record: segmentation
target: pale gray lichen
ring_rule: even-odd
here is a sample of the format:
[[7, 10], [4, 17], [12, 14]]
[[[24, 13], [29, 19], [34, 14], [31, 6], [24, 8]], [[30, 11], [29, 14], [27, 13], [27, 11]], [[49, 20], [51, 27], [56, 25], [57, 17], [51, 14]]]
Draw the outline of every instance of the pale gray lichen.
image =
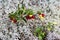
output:
[[[14, 24], [9, 21], [8, 21], [10, 19], [8, 18], [8, 14], [13, 11], [16, 11], [18, 4], [22, 4], [22, 1], [23, 1], [24, 4], [25, 4], [26, 8], [29, 8], [35, 11], [34, 12], [35, 12], [41, 9], [44, 11], [45, 14], [46, 14], [45, 22], [47, 23], [48, 22], [50, 21], [50, 22], [56, 21], [59, 24], [55, 25], [55, 28], [52, 34], [51, 32], [48, 33], [47, 38], [48, 40], [53, 40], [54, 39], [55, 40], [55, 38], [57, 38], [60, 39], [60, 34], [59, 34], [60, 33], [60, 28], [59, 27], [60, 26], [60, 1], [59, 0], [57, 1], [57, 0], [31, 0], [29, 1], [29, 0], [0, 0], [0, 40], [20, 40], [21, 38], [23, 38], [22, 40], [38, 40], [38, 38], [33, 36], [33, 34], [30, 32], [30, 29], [29, 26], [31, 27], [31, 26], [34, 26], [32, 25], [33, 23], [32, 24], [30, 22], [32, 22], [32, 21], [28, 21], [30, 25], [28, 25], [26, 24], [24, 25], [22, 23], [23, 27], [21, 27], [21, 24], [19, 24], [17, 27], [16, 24]], [[42, 24], [39, 22], [39, 20], [36, 20], [36, 26], [38, 25], [39, 26], [39, 24]], [[25, 36], [25, 38], [24, 37], [20, 37], [21, 35], [20, 33], [22, 32], [22, 35], [24, 35]], [[28, 36], [31, 35], [31, 37]], [[23, 31], [24, 28], [24, 31]], [[59, 31], [57, 32], [57, 31]], [[21, 5], [20, 5], [21, 6]], [[39, 23], [38, 23], [39, 22]], [[26, 39], [25, 39], [26, 38]]]

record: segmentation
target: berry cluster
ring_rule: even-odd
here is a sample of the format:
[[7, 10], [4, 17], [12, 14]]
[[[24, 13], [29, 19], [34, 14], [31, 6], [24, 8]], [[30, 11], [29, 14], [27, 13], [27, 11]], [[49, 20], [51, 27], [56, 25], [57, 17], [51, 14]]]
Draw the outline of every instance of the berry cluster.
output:
[[[21, 8], [20, 8], [18, 3], [18, 10], [15, 11], [17, 12], [11, 12], [9, 15], [10, 20], [14, 23], [18, 22], [18, 20], [25, 20], [23, 21], [27, 22], [27, 20], [31, 20], [36, 18], [35, 17], [33, 10], [29, 9], [26, 9], [24, 5], [23, 4]], [[37, 12], [37, 14], [38, 14], [40, 19], [43, 19], [45, 16], [45, 14], [40, 13], [42, 12]], [[24, 15], [25, 15], [25, 16], [24, 17]]]

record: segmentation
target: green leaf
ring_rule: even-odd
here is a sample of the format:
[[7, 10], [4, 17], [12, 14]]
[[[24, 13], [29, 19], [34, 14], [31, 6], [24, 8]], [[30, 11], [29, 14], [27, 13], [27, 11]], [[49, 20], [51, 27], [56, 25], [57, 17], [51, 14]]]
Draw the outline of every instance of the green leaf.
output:
[[25, 7], [24, 3], [22, 6], [22, 9], [26, 8]]
[[36, 33], [34, 32], [35, 37], [36, 35]]
[[29, 9], [26, 9], [25, 12], [26, 14], [33, 15], [34, 14], [33, 10]]
[[38, 14], [41, 14], [42, 12], [42, 10], [37, 11]]
[[43, 38], [45, 37], [45, 36], [43, 32], [41, 34], [42, 39]]
[[22, 19], [26, 22], [27, 22], [25, 18], [23, 16]]
[[16, 17], [17, 20], [21, 20], [21, 18], [20, 17]]
[[18, 4], [18, 10], [20, 10], [20, 6], [19, 8], [20, 4]]
[[47, 27], [48, 32], [49, 31], [53, 29], [51, 27]]
[[42, 36], [39, 35], [38, 39], [39, 37], [39, 40], [43, 40]]
[[40, 27], [36, 28], [35, 32], [40, 32], [40, 28], [38, 28]]

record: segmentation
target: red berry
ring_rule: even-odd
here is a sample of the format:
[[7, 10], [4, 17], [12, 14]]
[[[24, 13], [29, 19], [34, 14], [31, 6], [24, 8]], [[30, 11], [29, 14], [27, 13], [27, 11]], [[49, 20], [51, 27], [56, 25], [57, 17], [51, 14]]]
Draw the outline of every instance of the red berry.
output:
[[33, 14], [32, 18], [35, 19], [35, 16]]
[[27, 20], [30, 19], [29, 15], [27, 15], [26, 18]]
[[32, 19], [36, 18], [34, 17], [36, 16], [31, 16], [31, 18], [28, 14], [26, 17], [27, 20]]
[[15, 23], [18, 21], [15, 19], [11, 20]]
[[13, 20], [12, 16], [11, 18], [10, 16], [10, 20]]
[[43, 14], [42, 14], [41, 13], [42, 17], [46, 16]]

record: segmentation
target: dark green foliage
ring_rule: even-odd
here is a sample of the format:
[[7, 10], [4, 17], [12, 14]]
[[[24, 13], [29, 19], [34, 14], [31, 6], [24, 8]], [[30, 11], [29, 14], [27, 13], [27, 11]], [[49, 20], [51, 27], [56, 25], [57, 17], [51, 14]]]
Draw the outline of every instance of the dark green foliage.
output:
[[43, 40], [45, 36], [45, 32], [43, 30], [45, 29], [38, 27], [37, 27], [34, 33], [34, 35], [38, 37], [40, 39], [38, 40]]
[[18, 10], [17, 10], [14, 12], [9, 13], [9, 18], [12, 17], [16, 19], [17, 21], [20, 20], [24, 20], [26, 23], [26, 20], [23, 16], [24, 12], [23, 14], [24, 10], [24, 6], [23, 4], [21, 9], [19, 6], [19, 3], [18, 5]]

